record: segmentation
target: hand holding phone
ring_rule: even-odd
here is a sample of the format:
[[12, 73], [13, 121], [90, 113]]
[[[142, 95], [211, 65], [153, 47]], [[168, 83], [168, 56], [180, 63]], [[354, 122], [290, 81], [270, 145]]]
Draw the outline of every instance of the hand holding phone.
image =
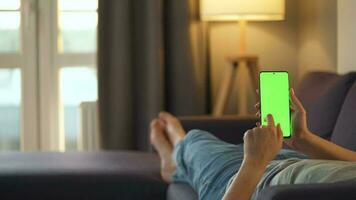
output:
[[291, 138], [291, 122], [289, 94], [289, 81], [288, 72], [282, 71], [261, 71], [260, 74], [260, 87], [259, 91], [260, 97], [261, 121], [261, 125], [267, 125], [267, 115], [270, 114], [274, 117], [275, 124], [280, 124], [283, 134], [284, 138]]

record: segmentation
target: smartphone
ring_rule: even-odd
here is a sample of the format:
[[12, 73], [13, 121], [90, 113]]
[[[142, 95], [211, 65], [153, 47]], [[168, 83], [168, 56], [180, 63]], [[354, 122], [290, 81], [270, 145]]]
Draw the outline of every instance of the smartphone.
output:
[[291, 123], [289, 91], [289, 81], [288, 72], [284, 71], [261, 71], [259, 79], [260, 81], [260, 87], [259, 91], [260, 97], [261, 121], [261, 125], [267, 125], [267, 115], [272, 113], [276, 126], [279, 122], [283, 133], [284, 138], [291, 138]]

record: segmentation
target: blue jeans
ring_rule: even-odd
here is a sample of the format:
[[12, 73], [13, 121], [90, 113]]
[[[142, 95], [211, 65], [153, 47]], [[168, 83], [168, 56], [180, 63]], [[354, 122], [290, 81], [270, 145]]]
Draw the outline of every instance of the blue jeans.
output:
[[[175, 146], [173, 156], [177, 166], [176, 172], [173, 175], [173, 182], [182, 182], [187, 183], [193, 187], [198, 194], [199, 199], [210, 200], [220, 200], [223, 196], [230, 178], [237, 173], [243, 160], [243, 144], [238, 145], [230, 144], [220, 140], [211, 134], [207, 132], [199, 130], [192, 130], [186, 135], [185, 139], [180, 142]], [[276, 156], [275, 160], [280, 160], [290, 158], [306, 158], [304, 155], [292, 150], [283, 150]]]

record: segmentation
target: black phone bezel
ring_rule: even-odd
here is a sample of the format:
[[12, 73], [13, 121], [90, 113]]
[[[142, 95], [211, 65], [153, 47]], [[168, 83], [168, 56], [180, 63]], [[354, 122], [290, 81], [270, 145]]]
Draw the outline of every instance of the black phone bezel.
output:
[[[261, 73], [279, 73], [284, 72], [282, 73], [287, 73], [288, 77], [288, 87], [290, 90], [289, 75], [288, 71], [260, 71], [259, 74], [259, 95], [260, 107], [260, 111], [262, 110], [261, 95]], [[283, 138], [288, 139], [290, 139], [292, 136], [292, 126], [291, 115], [291, 111], [289, 108], [290, 112], [289, 116], [290, 120], [289, 118], [290, 124], [290, 132], [289, 136], [283, 136]], [[261, 113], [260, 120], [261, 125], [262, 123], [262, 115]], [[289, 97], [290, 99], [290, 94]]]

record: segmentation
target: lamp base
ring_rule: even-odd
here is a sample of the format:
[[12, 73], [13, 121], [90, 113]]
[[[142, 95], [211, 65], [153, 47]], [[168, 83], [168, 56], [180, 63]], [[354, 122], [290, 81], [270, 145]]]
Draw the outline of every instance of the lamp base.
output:
[[[213, 116], [222, 116], [227, 106], [228, 100], [232, 93], [233, 84], [235, 83], [237, 74], [238, 67], [242, 67], [246, 66], [252, 83], [252, 87], [256, 89], [258, 88], [258, 74], [259, 72], [258, 59], [257, 55], [247, 54], [237, 54], [239, 55], [231, 56], [227, 57], [227, 60], [230, 64], [228, 69], [226, 70], [225, 75], [222, 80], [221, 86], [219, 92], [216, 103], [215, 103], [213, 111]], [[247, 103], [246, 86], [239, 89], [244, 94], [239, 96], [239, 100], [238, 109], [240, 115], [247, 115]], [[258, 99], [258, 95], [256, 94], [256, 100]]]

